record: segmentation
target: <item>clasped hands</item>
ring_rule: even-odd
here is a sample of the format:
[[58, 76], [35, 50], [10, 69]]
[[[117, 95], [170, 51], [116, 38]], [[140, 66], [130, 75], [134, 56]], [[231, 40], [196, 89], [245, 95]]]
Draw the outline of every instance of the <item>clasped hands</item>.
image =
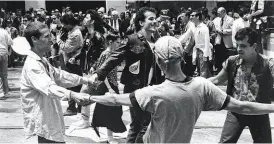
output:
[[[70, 100], [74, 100], [77, 104], [85, 106], [91, 104], [92, 102], [90, 98], [92, 96], [86, 93], [79, 93], [71, 91], [70, 95], [62, 99], [64, 101]], [[89, 75], [85, 76], [88, 78], [88, 84], [90, 88], [90, 86], [92, 87], [96, 87], [98, 84], [98, 75], [96, 74], [92, 74], [94, 75]]]

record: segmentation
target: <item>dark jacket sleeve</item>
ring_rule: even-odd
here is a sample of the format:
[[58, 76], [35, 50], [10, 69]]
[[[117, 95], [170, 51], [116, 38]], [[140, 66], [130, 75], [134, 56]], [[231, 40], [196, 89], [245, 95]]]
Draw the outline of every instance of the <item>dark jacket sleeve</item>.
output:
[[122, 41], [119, 47], [115, 49], [102, 65], [101, 65], [99, 69], [96, 70], [96, 72], [98, 75], [98, 80], [103, 81], [109, 73], [110, 72], [125, 59], [125, 56], [128, 49], [130, 45], [129, 43], [129, 39], [128, 38], [124, 38], [126, 39]]

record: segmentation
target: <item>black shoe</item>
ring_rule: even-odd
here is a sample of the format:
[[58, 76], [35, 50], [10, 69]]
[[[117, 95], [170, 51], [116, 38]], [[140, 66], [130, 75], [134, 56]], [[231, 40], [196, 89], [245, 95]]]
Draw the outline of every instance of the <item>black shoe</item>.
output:
[[9, 97], [4, 96], [2, 97], [0, 97], [0, 100], [5, 100]]
[[77, 115], [77, 112], [74, 112], [70, 110], [68, 110], [62, 115], [65, 116], [70, 116]]

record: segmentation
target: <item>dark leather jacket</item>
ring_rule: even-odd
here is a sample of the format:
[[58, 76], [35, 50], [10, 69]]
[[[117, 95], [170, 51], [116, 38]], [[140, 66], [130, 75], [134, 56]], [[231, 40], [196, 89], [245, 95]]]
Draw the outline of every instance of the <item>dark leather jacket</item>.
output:
[[[262, 103], [271, 103], [271, 97], [273, 97], [273, 76], [272, 76], [269, 63], [270, 59], [264, 56], [259, 54], [257, 58], [257, 60], [255, 64], [252, 68], [252, 70], [255, 74], [259, 85], [259, 89], [258, 93], [256, 97], [256, 101]], [[234, 79], [236, 75], [237, 69], [239, 68], [240, 64], [236, 63], [239, 58], [239, 57], [237, 54], [236, 56], [232, 56], [228, 58], [227, 68], [228, 76], [227, 94], [232, 95], [232, 90], [234, 82]]]
[[[118, 48], [114, 50], [112, 54], [110, 56], [102, 65], [96, 72], [98, 75], [98, 79], [102, 81], [103, 81], [111, 70], [112, 70], [124, 60], [125, 60], [125, 65], [121, 78], [121, 83], [125, 84], [126, 85], [133, 85], [137, 87], [135, 88], [141, 88], [147, 86], [149, 73], [152, 66], [153, 68], [154, 66], [154, 71], [152, 80], [150, 84], [158, 84], [162, 82], [164, 80], [162, 76], [161, 77], [161, 72], [159, 68], [154, 61], [154, 56], [151, 49], [144, 36], [140, 33], [135, 33], [125, 38], [125, 39]], [[129, 71], [130, 66], [140, 60], [140, 64], [138, 68], [139, 69], [139, 73], [135, 74]]]

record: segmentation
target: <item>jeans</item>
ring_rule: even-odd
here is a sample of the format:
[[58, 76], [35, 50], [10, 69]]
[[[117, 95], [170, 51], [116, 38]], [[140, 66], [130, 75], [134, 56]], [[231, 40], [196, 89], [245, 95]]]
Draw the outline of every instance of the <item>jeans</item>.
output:
[[188, 76], [193, 76], [194, 74], [194, 73], [196, 66], [192, 64], [192, 55], [189, 56], [187, 53], [185, 56], [184, 54], [184, 58], [185, 62], [182, 62], [181, 66], [182, 70], [184, 73], [185, 74]]
[[0, 55], [0, 94], [2, 93], [7, 94], [9, 90], [8, 81], [8, 77], [7, 79], [8, 75], [8, 54], [3, 54], [5, 55]]
[[[131, 121], [129, 132], [128, 130], [128, 135], [126, 141], [126, 143], [143, 143], [143, 136], [145, 133], [150, 122], [151, 118], [151, 117], [150, 113], [143, 111], [134, 107], [130, 107], [130, 112], [132, 123]], [[124, 93], [129, 93], [135, 91], [137, 88], [135, 86], [129, 85], [125, 85], [124, 89]]]
[[228, 112], [227, 115], [226, 119], [222, 132], [220, 140], [220, 143], [236, 143], [238, 140], [243, 130], [246, 126], [248, 126], [252, 136], [254, 143], [272, 143], [271, 129], [270, 124], [269, 115], [243, 115], [231, 112]]

